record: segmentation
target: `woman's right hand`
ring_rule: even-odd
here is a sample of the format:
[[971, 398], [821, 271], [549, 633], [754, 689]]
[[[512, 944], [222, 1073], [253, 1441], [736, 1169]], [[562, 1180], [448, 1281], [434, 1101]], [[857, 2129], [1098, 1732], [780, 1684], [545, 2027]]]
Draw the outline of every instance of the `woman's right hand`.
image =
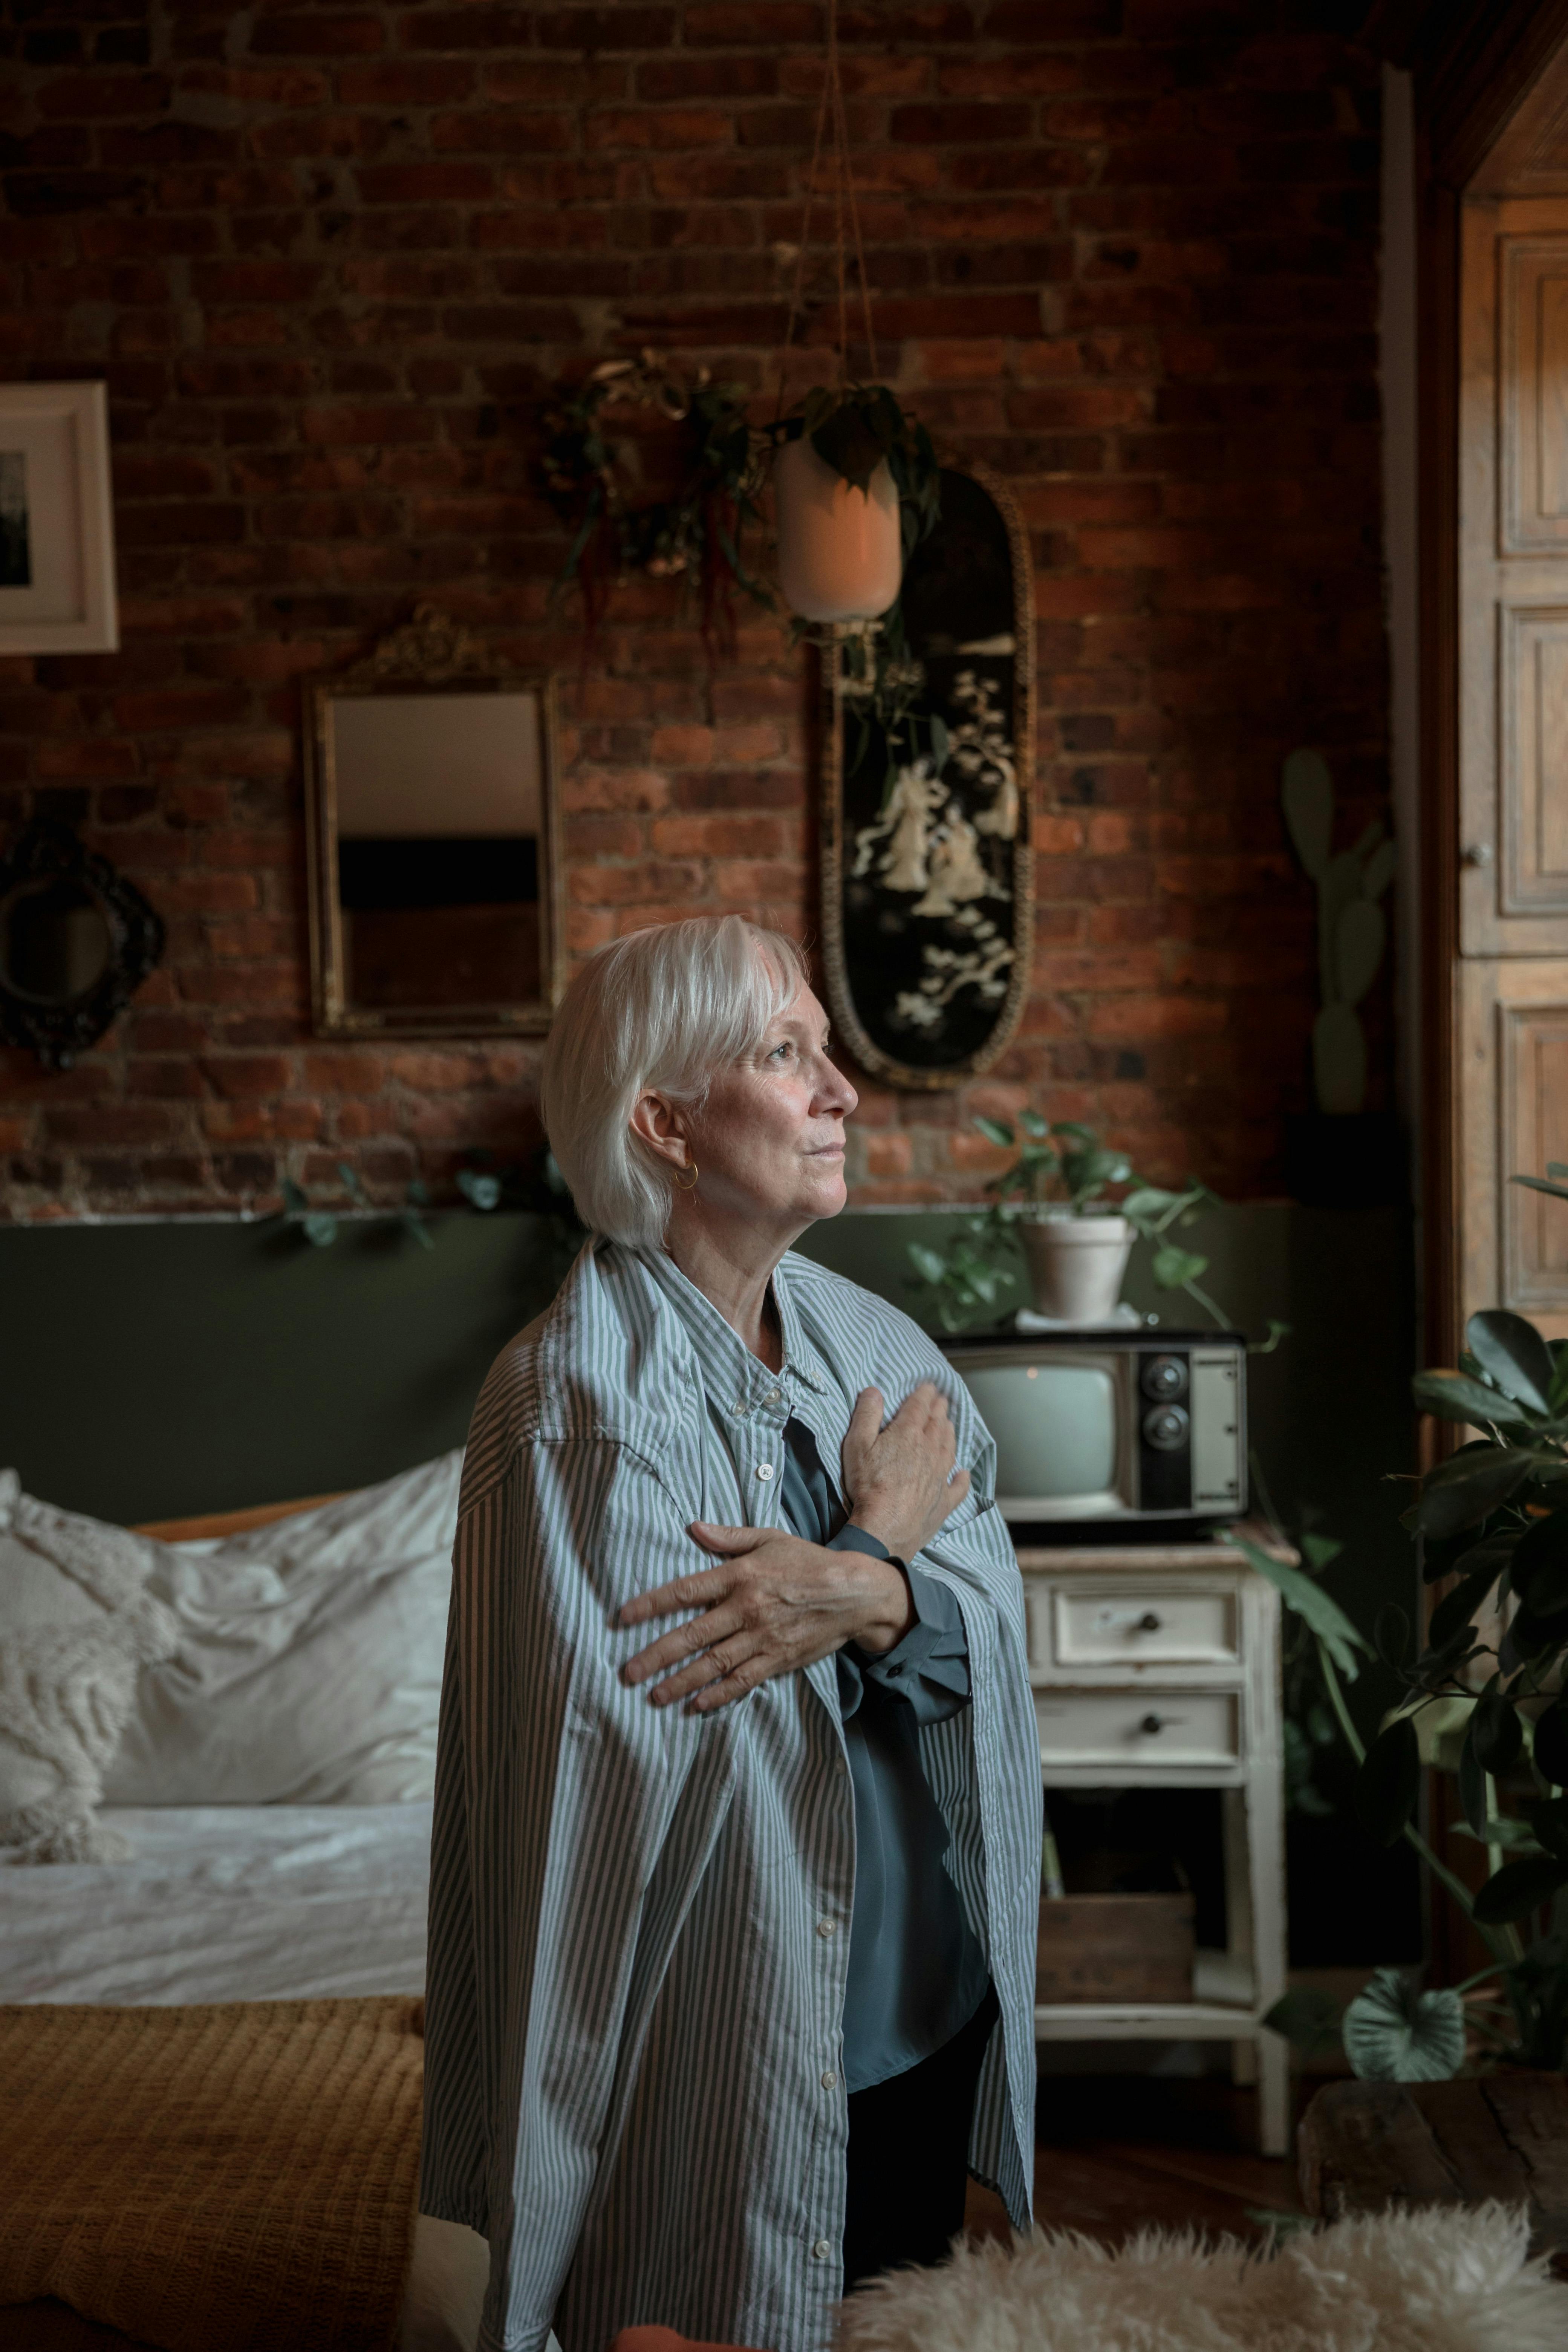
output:
[[932, 1381], [920, 1382], [884, 1427], [885, 1401], [879, 1390], [869, 1387], [859, 1393], [842, 1450], [844, 1482], [850, 1502], [850, 1521], [884, 1544], [891, 1554], [907, 1561], [932, 1538], [968, 1495], [971, 1482], [967, 1470], [954, 1470], [956, 1437], [947, 1402]]

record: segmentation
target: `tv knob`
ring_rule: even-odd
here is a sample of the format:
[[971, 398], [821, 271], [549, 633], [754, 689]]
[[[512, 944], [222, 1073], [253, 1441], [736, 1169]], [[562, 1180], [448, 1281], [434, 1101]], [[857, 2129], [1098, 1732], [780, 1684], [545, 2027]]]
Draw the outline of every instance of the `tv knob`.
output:
[[1162, 1452], [1180, 1450], [1187, 1444], [1190, 1417], [1181, 1405], [1170, 1404], [1156, 1408], [1144, 1417], [1142, 1427], [1144, 1438], [1151, 1447]]
[[1181, 1358], [1168, 1354], [1157, 1354], [1147, 1359], [1142, 1370], [1141, 1384], [1145, 1396], [1157, 1400], [1174, 1400], [1185, 1395], [1188, 1386], [1187, 1366]]

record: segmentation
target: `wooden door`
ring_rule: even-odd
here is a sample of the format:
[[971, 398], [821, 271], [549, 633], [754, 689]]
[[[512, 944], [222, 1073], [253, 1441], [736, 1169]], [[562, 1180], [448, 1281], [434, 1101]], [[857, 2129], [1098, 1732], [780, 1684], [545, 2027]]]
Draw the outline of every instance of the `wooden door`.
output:
[[1568, 1160], [1568, 197], [1468, 200], [1462, 216], [1459, 478], [1458, 956], [1451, 996], [1459, 1326], [1476, 1308], [1505, 1303], [1556, 1335], [1568, 1333], [1568, 1206], [1508, 1182], [1512, 1173], [1543, 1173], [1548, 1159]]

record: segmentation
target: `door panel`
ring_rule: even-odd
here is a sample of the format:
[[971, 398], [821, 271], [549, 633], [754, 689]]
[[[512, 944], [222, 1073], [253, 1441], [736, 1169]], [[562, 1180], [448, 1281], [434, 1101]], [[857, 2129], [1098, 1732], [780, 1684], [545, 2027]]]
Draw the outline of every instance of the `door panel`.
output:
[[1503, 236], [1498, 247], [1497, 265], [1500, 272], [1500, 408], [1503, 494], [1500, 552], [1568, 551], [1568, 240]]
[[1568, 1205], [1508, 1181], [1514, 1172], [1542, 1173], [1549, 1159], [1568, 1161], [1568, 959], [1473, 959], [1461, 966], [1460, 1093], [1467, 1110], [1462, 1128], [1461, 1185], [1463, 1312], [1501, 1304], [1526, 1315], [1550, 1336], [1568, 1336]]
[[1505, 602], [1500, 609], [1500, 801], [1503, 852], [1500, 907], [1500, 915], [1549, 914], [1568, 918], [1568, 604], [1520, 606]]
[[1463, 956], [1568, 954], [1568, 203], [1556, 199], [1469, 202], [1464, 211], [1462, 373], [1460, 428], [1459, 931]]

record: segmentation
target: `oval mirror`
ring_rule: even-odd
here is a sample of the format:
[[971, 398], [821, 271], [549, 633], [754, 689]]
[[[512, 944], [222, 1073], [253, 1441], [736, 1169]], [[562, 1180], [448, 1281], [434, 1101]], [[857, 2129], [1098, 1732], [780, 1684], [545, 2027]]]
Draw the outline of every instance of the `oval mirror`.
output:
[[47, 1068], [64, 1069], [100, 1038], [158, 961], [165, 942], [163, 922], [137, 888], [102, 856], [88, 850], [67, 823], [38, 816], [0, 851], [0, 1038], [34, 1051]]
[[868, 698], [842, 631], [826, 653], [822, 802], [823, 953], [830, 1010], [844, 1045], [862, 1069], [902, 1087], [953, 1086], [990, 1066], [1014, 1034], [1028, 988], [1033, 937], [1031, 817], [1034, 721], [1033, 573], [1024, 519], [1005, 485], [983, 465], [942, 465], [940, 520], [910, 557], [900, 601], [908, 711], [881, 709]]
[[87, 885], [74, 877], [58, 877], [23, 883], [11, 890], [0, 905], [0, 980], [12, 993], [37, 1005], [65, 1006], [88, 994], [105, 975], [113, 951], [113, 936], [104, 908]]

